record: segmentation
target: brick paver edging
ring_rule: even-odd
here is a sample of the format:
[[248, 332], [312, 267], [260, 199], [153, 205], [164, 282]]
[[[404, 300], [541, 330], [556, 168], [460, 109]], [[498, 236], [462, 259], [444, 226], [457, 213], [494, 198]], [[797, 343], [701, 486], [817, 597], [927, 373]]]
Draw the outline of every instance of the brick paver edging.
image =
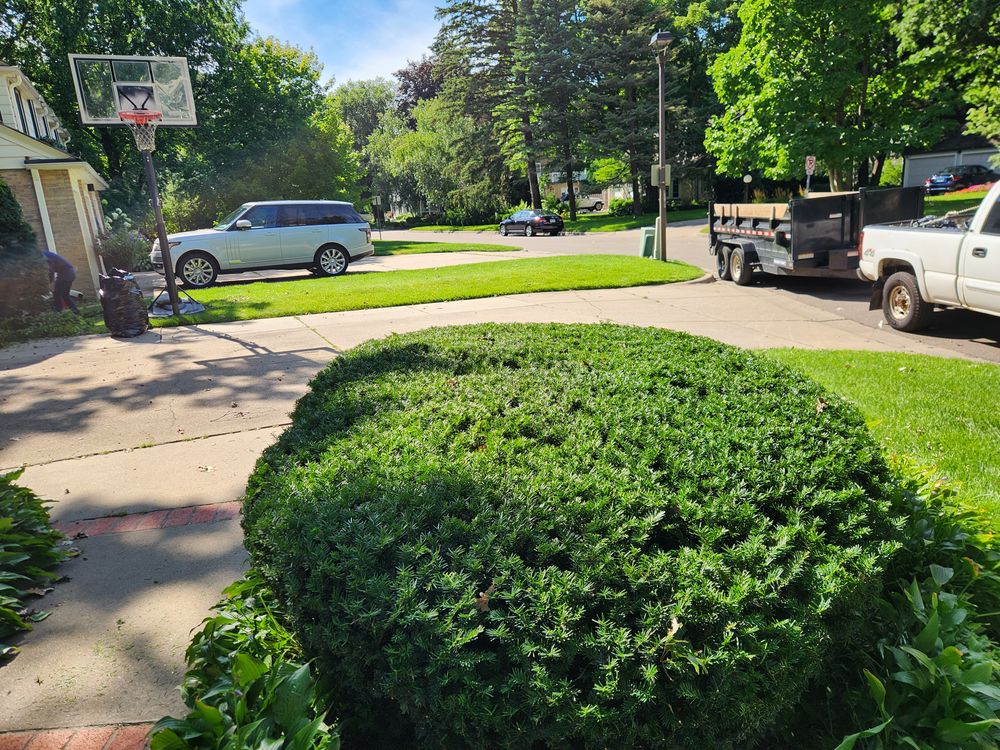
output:
[[148, 747], [147, 737], [153, 724], [144, 723], [132, 725], [119, 725], [36, 731], [25, 731], [10, 733], [0, 733], [0, 750], [142, 750]]
[[239, 517], [241, 504], [239, 501], [205, 505], [201, 505], [116, 516], [112, 516], [67, 522], [54, 523], [55, 528], [71, 538], [83, 532], [87, 537], [209, 523], [235, 519]]

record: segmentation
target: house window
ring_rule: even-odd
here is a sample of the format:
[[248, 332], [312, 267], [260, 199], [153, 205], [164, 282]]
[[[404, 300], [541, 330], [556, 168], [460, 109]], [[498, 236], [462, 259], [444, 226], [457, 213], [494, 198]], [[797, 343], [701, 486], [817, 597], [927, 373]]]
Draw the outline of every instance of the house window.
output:
[[42, 137], [47, 138], [51, 137], [49, 132], [47, 119], [43, 116], [41, 119], [42, 131]]
[[14, 93], [17, 109], [21, 124], [21, 131], [26, 134], [28, 133], [28, 128], [22, 99], [19, 90], [15, 88]]
[[28, 99], [28, 109], [30, 117], [30, 121], [32, 126], [32, 133], [33, 137], [38, 138], [40, 133], [39, 129], [33, 100]]

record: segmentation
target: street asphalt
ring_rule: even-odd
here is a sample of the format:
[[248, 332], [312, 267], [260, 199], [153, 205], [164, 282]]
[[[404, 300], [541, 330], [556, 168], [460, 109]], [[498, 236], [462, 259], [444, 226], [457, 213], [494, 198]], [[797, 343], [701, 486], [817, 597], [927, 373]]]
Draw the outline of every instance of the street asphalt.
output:
[[[791, 347], [900, 351], [1000, 361], [1000, 321], [961, 313], [936, 313], [935, 325], [927, 335], [905, 335], [879, 325], [881, 314], [868, 312], [865, 284], [763, 278], [747, 288], [717, 281], [624, 289], [547, 293], [157, 330], [123, 342], [102, 336], [42, 341], [0, 350], [0, 467], [27, 466], [23, 482], [54, 502], [51, 514], [60, 524], [127, 513], [127, 520], [75, 541], [82, 554], [62, 568], [69, 579], [34, 605], [53, 613], [22, 640], [22, 653], [0, 670], [0, 731], [85, 726], [152, 720], [182, 711], [178, 690], [185, 644], [225, 585], [239, 576], [246, 562], [238, 522], [199, 512], [210, 505], [238, 500], [257, 456], [287, 424], [291, 408], [320, 369], [346, 349], [373, 338], [434, 326], [484, 322], [615, 322], [673, 328], [752, 348]], [[358, 262], [350, 274], [570, 253], [638, 253], [638, 232], [529, 238], [470, 233], [385, 232], [385, 239], [510, 243], [512, 252], [391, 256]], [[668, 255], [708, 269], [707, 238], [696, 225], [669, 229]], [[166, 516], [178, 521], [167, 529], [151, 523]], [[227, 284], [246, 283], [252, 276], [224, 279]]]

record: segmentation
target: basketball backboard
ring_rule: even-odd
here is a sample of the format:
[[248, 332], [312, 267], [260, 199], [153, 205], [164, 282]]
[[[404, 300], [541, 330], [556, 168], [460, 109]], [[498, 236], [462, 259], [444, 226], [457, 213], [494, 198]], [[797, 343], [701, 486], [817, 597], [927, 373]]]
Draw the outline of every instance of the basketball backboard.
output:
[[119, 113], [123, 111], [154, 110], [163, 113], [159, 126], [196, 126], [197, 122], [190, 76], [186, 57], [128, 56], [70, 54], [69, 59], [83, 125], [107, 126], [124, 124]]

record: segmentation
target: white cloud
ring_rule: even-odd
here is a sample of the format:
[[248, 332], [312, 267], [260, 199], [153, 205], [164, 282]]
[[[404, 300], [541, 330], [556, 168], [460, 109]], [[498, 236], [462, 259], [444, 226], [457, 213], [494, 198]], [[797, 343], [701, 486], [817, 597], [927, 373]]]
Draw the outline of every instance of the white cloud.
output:
[[243, 9], [253, 29], [264, 36], [274, 36], [304, 48], [312, 48], [324, 64], [324, 81], [334, 77], [337, 82], [372, 78], [378, 76], [389, 77], [409, 60], [415, 60], [428, 53], [439, 25], [434, 17], [435, 3], [431, 0], [380, 0], [376, 2], [352, 2], [348, 0], [246, 0]]

